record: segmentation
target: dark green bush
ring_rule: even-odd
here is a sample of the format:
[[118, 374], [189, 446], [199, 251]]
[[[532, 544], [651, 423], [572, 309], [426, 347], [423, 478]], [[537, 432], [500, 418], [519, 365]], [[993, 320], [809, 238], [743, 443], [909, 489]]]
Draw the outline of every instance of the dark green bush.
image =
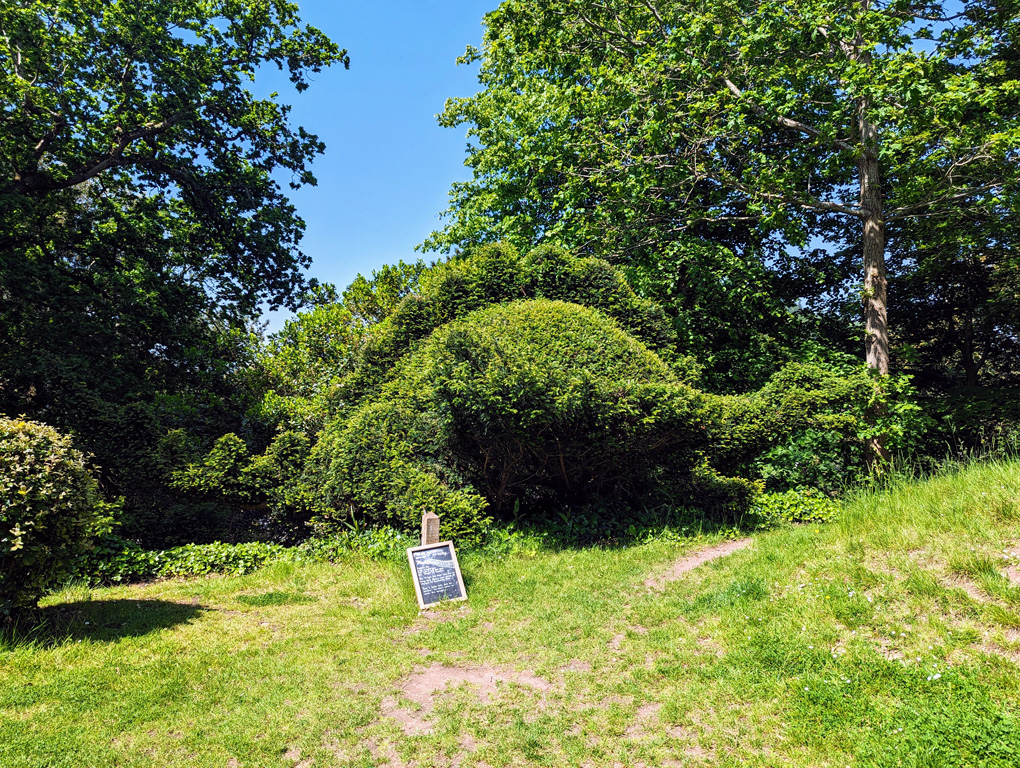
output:
[[989, 455], [1015, 455], [1020, 452], [1020, 388], [965, 387], [928, 395], [920, 402], [931, 422], [924, 444], [919, 447], [917, 453], [931, 457], [935, 462], [943, 460], [950, 454], [955, 458]]
[[247, 513], [249, 524], [263, 537], [285, 542], [303, 538], [307, 531], [303, 529], [315, 510], [314, 501], [306, 486], [299, 482], [311, 445], [311, 439], [301, 432], [285, 431], [277, 436], [263, 453], [252, 456], [243, 440], [232, 432], [218, 439], [213, 448], [200, 462], [192, 463], [173, 473], [172, 487], [235, 507]]
[[868, 428], [864, 417], [868, 404], [876, 390], [875, 380], [863, 369], [838, 370], [815, 364], [792, 363], [776, 373], [762, 389], [746, 395], [726, 396], [707, 396], [716, 418], [711, 454], [717, 467], [725, 473], [764, 480], [769, 491], [783, 491], [795, 488], [816, 488], [826, 491], [839, 490], [861, 471], [864, 465], [863, 436]]
[[522, 258], [509, 246], [498, 244], [481, 247], [470, 255], [437, 266], [422, 275], [417, 292], [404, 298], [391, 315], [372, 329], [365, 341], [353, 374], [338, 391], [338, 398], [348, 404], [374, 395], [379, 386], [391, 376], [397, 363], [413, 346], [441, 326], [486, 306], [532, 298], [561, 300], [596, 308], [615, 320], [624, 329], [661, 354], [672, 355], [675, 344], [675, 333], [665, 315], [657, 305], [636, 295], [619, 270], [599, 259], [574, 257], [561, 249], [541, 246]]
[[[514, 508], [527, 511], [588, 502], [593, 498], [630, 497], [633, 501], [664, 483], [698, 501], [692, 492], [707, 442], [703, 397], [684, 382], [657, 355], [599, 311], [569, 303], [542, 299], [492, 306], [441, 327], [399, 364], [391, 381], [350, 416], [342, 416], [325, 429], [314, 451], [310, 482], [321, 491], [323, 503], [341, 515], [412, 528], [427, 508], [440, 515], [445, 532], [464, 535], [482, 525], [486, 509], [499, 516]], [[746, 504], [754, 489], [729, 488], [721, 495]], [[725, 486], [727, 479], [708, 472], [713, 489]]]
[[[762, 479], [769, 491], [816, 489], [830, 494], [840, 492], [864, 476], [864, 445], [867, 438], [880, 432], [886, 436], [886, 446], [894, 453], [909, 452], [929, 427], [906, 377], [878, 377], [863, 368], [835, 369], [817, 364], [791, 363], [775, 374], [761, 390], [747, 395], [727, 396], [706, 395], [714, 416], [713, 444], [710, 454], [716, 467], [724, 473]], [[870, 405], [880, 403], [884, 413], [871, 425], [866, 418]]]
[[135, 543], [114, 534], [109, 534], [98, 539], [91, 550], [79, 557], [74, 566], [74, 577], [92, 584], [114, 584], [150, 580], [158, 576], [161, 551], [147, 550]]
[[0, 417], [0, 616], [9, 616], [32, 608], [47, 591], [71, 575], [76, 560], [90, 545], [93, 538], [109, 529], [110, 520], [100, 499], [96, 482], [87, 469], [83, 455], [72, 447], [71, 440], [50, 427], [39, 423]]

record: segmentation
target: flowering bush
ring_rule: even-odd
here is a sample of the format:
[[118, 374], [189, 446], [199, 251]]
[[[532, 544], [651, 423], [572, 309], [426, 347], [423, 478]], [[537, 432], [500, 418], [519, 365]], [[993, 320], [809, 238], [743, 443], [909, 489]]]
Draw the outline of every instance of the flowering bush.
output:
[[32, 608], [48, 589], [71, 575], [75, 560], [89, 547], [92, 537], [109, 529], [110, 518], [105, 515], [96, 482], [86, 468], [84, 456], [72, 447], [70, 439], [45, 424], [0, 417], [0, 616], [8, 616]]

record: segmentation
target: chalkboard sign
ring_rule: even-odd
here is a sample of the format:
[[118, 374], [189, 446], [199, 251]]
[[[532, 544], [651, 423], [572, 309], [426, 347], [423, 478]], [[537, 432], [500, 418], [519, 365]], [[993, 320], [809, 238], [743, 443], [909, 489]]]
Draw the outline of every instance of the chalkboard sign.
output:
[[467, 596], [459, 566], [452, 542], [450, 541], [409, 548], [407, 552], [419, 606], [423, 608], [443, 600], [465, 600]]

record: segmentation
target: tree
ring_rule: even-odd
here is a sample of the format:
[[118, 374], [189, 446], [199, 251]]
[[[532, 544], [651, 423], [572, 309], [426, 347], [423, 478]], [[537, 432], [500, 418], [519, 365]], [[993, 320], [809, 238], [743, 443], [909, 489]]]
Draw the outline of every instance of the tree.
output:
[[992, 220], [982, 217], [959, 216], [928, 220], [924, 226], [913, 226], [908, 236], [893, 238], [890, 250], [892, 273], [890, 284], [899, 301], [890, 310], [894, 330], [893, 343], [902, 349], [910, 367], [924, 372], [932, 384], [961, 376], [966, 387], [977, 387], [982, 380], [1000, 383], [1010, 382], [1020, 371], [1020, 250], [1017, 238], [1020, 233], [1007, 217]]
[[221, 434], [241, 416], [228, 375], [248, 355], [242, 332], [263, 304], [295, 306], [304, 290], [307, 259], [297, 247], [304, 227], [276, 179], [289, 174], [292, 187], [316, 182], [307, 166], [324, 147], [315, 136], [288, 123], [289, 108], [274, 95], [260, 100], [250, 90], [258, 71], [270, 66], [285, 70], [298, 92], [307, 88], [309, 75], [338, 62], [348, 66], [347, 54], [314, 28], [300, 26], [296, 5], [280, 0], [240, 3], [223, 0], [64, 1], [5, 3], [0, 9], [0, 229], [0, 409], [8, 413], [32, 413], [76, 434], [102, 467], [105, 491], [143, 498], [166, 469], [155, 446], [170, 427], [185, 427], [199, 444]]
[[248, 414], [271, 434], [281, 429], [299, 430], [314, 436], [321, 427], [331, 408], [334, 391], [345, 376], [349, 375], [357, 364], [367, 336], [372, 328], [394, 312], [401, 300], [415, 289], [427, 266], [421, 260], [409, 265], [400, 260], [397, 265], [385, 265], [367, 278], [360, 274], [339, 296], [334, 286], [328, 284], [315, 286], [306, 299], [307, 308], [285, 323], [284, 328], [270, 336], [259, 352], [257, 362], [249, 371], [254, 379], [252, 389], [261, 393], [259, 402]]
[[610, 0], [595, 4], [573, 0], [543, 3], [509, 0], [488, 16], [483, 52], [469, 51], [468, 59], [481, 58], [482, 92], [471, 98], [450, 101], [440, 121], [448, 125], [467, 123], [477, 143], [468, 153], [474, 180], [453, 188], [449, 226], [426, 243], [438, 247], [484, 237], [490, 226], [501, 236], [561, 240], [606, 236], [655, 245], [674, 233], [713, 233], [726, 222], [742, 228], [753, 222], [785, 245], [807, 245], [814, 235], [854, 245], [863, 274], [862, 300], [867, 364], [881, 375], [889, 371], [886, 297], [886, 226], [963, 213], [998, 217], [1016, 207], [1018, 129], [1016, 68], [1006, 65], [1016, 44], [1016, 14], [978, 2], [953, 15], [936, 2], [851, 0], [786, 3], [740, 0], [695, 4], [666, 0]]
[[[348, 64], [347, 55], [315, 28], [298, 28], [297, 5], [280, 0], [250, 3], [149, 0], [141, 2], [56, 2], [7, 4], [0, 12], [0, 46], [5, 62], [0, 88], [5, 115], [0, 131], [3, 250], [53, 250], [52, 240], [68, 228], [67, 211], [88, 214], [77, 232], [104, 223], [117, 227], [116, 215], [146, 226], [142, 241], [174, 256], [174, 272], [188, 272], [192, 284], [204, 284], [220, 306], [248, 315], [264, 297], [275, 307], [292, 300], [307, 260], [296, 248], [303, 226], [272, 174], [289, 170], [293, 186], [316, 181], [306, 165], [324, 148], [315, 136], [287, 124], [289, 108], [274, 98], [257, 99], [248, 88], [261, 66], [286, 67], [298, 92], [308, 87], [307, 75], [339, 61]], [[36, 236], [38, 224], [60, 218]], [[77, 246], [70, 231], [60, 240]]]

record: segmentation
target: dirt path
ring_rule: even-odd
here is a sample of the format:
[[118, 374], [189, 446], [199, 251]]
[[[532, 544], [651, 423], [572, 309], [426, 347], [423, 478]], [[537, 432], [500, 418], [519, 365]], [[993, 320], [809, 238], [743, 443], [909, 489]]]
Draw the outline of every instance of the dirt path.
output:
[[695, 568], [715, 559], [731, 554], [752, 544], [753, 538], [744, 538], [739, 540], [729, 541], [691, 553], [675, 561], [665, 573], [650, 577], [643, 583], [651, 589], [660, 590], [668, 583], [674, 581]]

